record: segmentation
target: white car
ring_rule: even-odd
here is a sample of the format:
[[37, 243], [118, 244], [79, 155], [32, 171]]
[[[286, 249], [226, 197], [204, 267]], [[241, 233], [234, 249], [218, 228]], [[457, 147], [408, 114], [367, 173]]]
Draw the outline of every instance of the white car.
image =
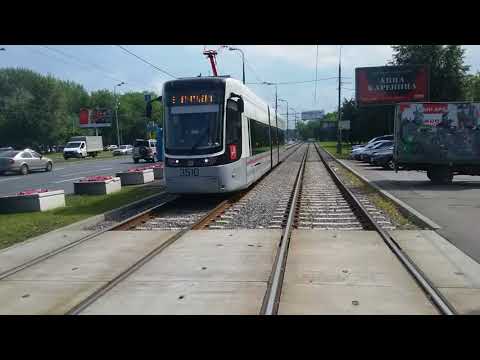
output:
[[105, 150], [108, 151], [112, 151], [118, 149], [118, 146], [116, 145], [110, 145], [106, 147]]
[[131, 145], [122, 145], [117, 149], [113, 150], [113, 156], [124, 155], [128, 155], [133, 153], [133, 146]]

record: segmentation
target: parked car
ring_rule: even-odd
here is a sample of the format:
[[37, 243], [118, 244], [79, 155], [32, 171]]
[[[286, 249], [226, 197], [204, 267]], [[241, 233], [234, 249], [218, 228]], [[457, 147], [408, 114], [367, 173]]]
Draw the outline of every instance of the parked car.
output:
[[2, 174], [8, 172], [17, 172], [22, 175], [26, 175], [33, 170], [38, 170], [51, 171], [53, 167], [53, 161], [49, 158], [42, 155], [31, 149], [25, 149], [23, 150], [12, 150], [0, 153], [0, 173]]
[[132, 154], [133, 152], [133, 146], [131, 145], [122, 145], [117, 149], [113, 150], [113, 156], [124, 155]]
[[369, 140], [367, 144], [360, 145], [356, 145], [352, 146], [352, 150], [355, 149], [360, 148], [378, 141], [383, 140], [388, 140], [393, 141], [394, 137], [394, 135], [384, 135], [382, 136], [376, 137], [370, 140]]
[[105, 147], [104, 150], [105, 151], [112, 151], [118, 149], [118, 146], [116, 145], [109, 145]]
[[0, 147], [0, 153], [2, 152], [9, 151], [15, 150], [11, 147]]
[[359, 160], [363, 160], [362, 158], [364, 153], [369, 150], [378, 145], [378, 144], [389, 140], [382, 140], [374, 142], [368, 144], [363, 147], [354, 149], [351, 153], [350, 156], [352, 159]]
[[146, 140], [142, 139], [137, 139], [133, 151], [133, 157], [134, 163], [138, 163], [140, 159], [148, 161], [154, 162], [157, 160], [156, 139], [150, 139]]
[[393, 145], [393, 142], [388, 140], [381, 140], [383, 141], [378, 141], [375, 145], [370, 148], [363, 151], [361, 155], [360, 156], [361, 160], [366, 162], [370, 162], [371, 157], [374, 152], [379, 150], [384, 149]]
[[372, 156], [371, 163], [374, 165], [381, 166], [386, 169], [392, 170], [394, 169], [393, 152], [393, 146], [391, 146], [387, 148], [377, 152], [373, 155]]

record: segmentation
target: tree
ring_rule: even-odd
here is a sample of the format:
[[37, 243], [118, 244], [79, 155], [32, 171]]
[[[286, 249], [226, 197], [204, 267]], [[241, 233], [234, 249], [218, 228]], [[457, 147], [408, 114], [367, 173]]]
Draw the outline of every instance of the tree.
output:
[[469, 101], [480, 101], [480, 73], [475, 74], [477, 75], [467, 75], [465, 86], [465, 89], [466, 95], [465, 99]]
[[430, 69], [430, 101], [458, 101], [465, 100], [465, 86], [467, 78], [466, 74], [470, 67], [464, 64], [464, 59], [465, 49], [458, 45], [397, 45], [392, 47], [394, 52], [391, 64], [396, 65], [428, 65]]

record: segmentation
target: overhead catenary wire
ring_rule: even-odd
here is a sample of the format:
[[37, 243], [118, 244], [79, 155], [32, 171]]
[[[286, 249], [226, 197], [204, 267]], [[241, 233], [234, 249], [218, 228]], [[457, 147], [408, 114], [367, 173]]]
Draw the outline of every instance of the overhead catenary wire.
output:
[[[84, 68], [94, 69], [99, 72], [103, 74], [104, 77], [117, 82], [123, 82], [126, 84], [135, 84], [138, 86], [144, 87], [146, 85], [135, 82], [122, 80], [113, 76], [106, 71], [102, 69], [99, 65], [84, 61], [70, 54], [58, 49], [49, 46], [43, 45], [37, 45], [40, 47], [50, 51], [51, 52], [62, 55], [64, 58], [68, 58], [75, 61], [76, 65], [78, 65]], [[67, 65], [72, 64], [59, 57], [54, 58], [62, 62]], [[38, 49], [34, 48], [29, 48], [29, 49], [37, 52], [45, 56], [48, 56]]]
[[145, 59], [136, 54], [131, 51], [120, 45], [115, 45], [127, 53], [133, 56], [143, 62], [149, 65], [153, 68], [160, 72], [161, 72], [175, 79], [179, 78], [178, 77], [161, 68]]

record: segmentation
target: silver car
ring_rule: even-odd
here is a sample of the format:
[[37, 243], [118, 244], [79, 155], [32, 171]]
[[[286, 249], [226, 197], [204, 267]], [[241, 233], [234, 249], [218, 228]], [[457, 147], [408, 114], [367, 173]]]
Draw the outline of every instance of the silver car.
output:
[[7, 172], [17, 172], [23, 175], [27, 175], [31, 170], [38, 170], [51, 171], [53, 167], [53, 161], [49, 158], [45, 157], [30, 149], [20, 150], [22, 151], [17, 150], [1, 152], [0, 155], [0, 174]]
[[133, 153], [133, 146], [131, 145], [122, 145], [117, 149], [113, 150], [113, 156], [122, 155], [129, 155]]

